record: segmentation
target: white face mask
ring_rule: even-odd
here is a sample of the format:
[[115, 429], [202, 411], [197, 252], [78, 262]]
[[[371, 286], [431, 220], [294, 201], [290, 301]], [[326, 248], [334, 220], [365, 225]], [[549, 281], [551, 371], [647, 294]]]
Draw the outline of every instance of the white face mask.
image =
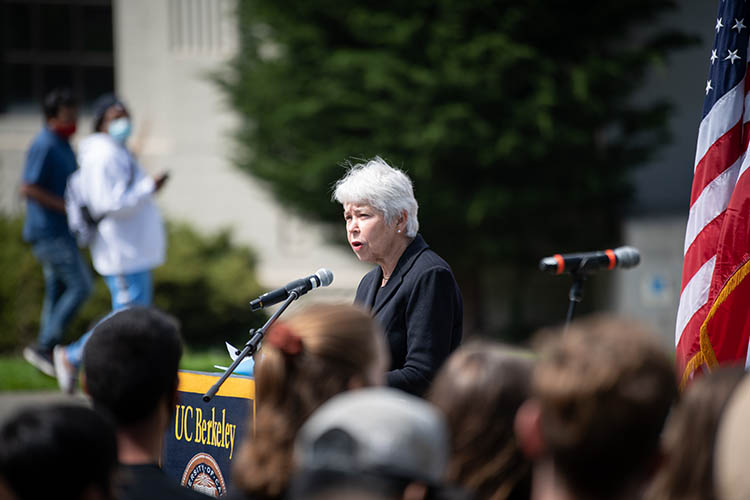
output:
[[126, 117], [122, 117], [114, 120], [108, 125], [108, 132], [113, 139], [119, 143], [124, 145], [131, 134], [132, 130], [132, 127], [130, 119]]

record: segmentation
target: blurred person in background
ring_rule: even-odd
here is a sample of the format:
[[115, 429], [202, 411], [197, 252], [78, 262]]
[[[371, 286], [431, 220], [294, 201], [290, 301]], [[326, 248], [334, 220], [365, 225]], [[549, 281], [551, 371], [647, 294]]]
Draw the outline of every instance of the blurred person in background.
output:
[[523, 402], [529, 397], [533, 364], [532, 353], [487, 341], [473, 341], [454, 352], [438, 374], [430, 390], [428, 399], [440, 409], [446, 417], [451, 438], [451, 456], [448, 464], [446, 479], [472, 492], [477, 500], [520, 500], [530, 498], [531, 478], [531, 464], [523, 454], [517, 442], [513, 429], [516, 412]]
[[672, 362], [651, 333], [636, 322], [601, 316], [576, 321], [564, 331], [543, 331], [533, 373], [530, 399], [523, 403], [516, 416], [515, 427], [517, 438], [525, 454], [533, 461], [532, 498], [536, 500], [558, 500], [629, 499], [642, 498], [645, 488], [658, 465], [660, 457], [659, 440], [668, 414], [677, 396], [677, 389]]
[[182, 486], [164, 473], [159, 465], [165, 432], [174, 413], [178, 399], [178, 370], [183, 348], [182, 340], [177, 322], [174, 318], [155, 309], [135, 306], [116, 313], [97, 325], [84, 350], [84, 367], [85, 387], [96, 409], [113, 420], [115, 427], [120, 465], [117, 490], [119, 500], [132, 500], [146, 498], [199, 500], [205, 496]]
[[28, 152], [22, 178], [21, 193], [27, 203], [23, 233], [24, 240], [31, 244], [33, 253], [42, 265], [45, 282], [45, 292], [41, 315], [39, 334], [35, 345], [27, 346], [23, 352], [24, 358], [46, 375], [55, 376], [52, 355], [53, 348], [62, 341], [64, 330], [91, 291], [92, 285], [91, 273], [79, 251], [74, 238], [70, 233], [65, 212], [64, 193], [68, 178], [77, 168], [75, 155], [69, 142], [77, 127], [78, 109], [76, 101], [68, 90], [56, 89], [44, 97], [43, 107], [45, 125], [34, 139]]
[[688, 386], [669, 418], [662, 439], [663, 461], [647, 492], [645, 500], [715, 500], [717, 497], [713, 479], [714, 445], [721, 415], [734, 390], [745, 377], [744, 366], [726, 366], [714, 370], [698, 378]]
[[[112, 312], [136, 305], [147, 306], [152, 304], [153, 291], [152, 270], [165, 262], [166, 240], [163, 219], [152, 196], [161, 189], [168, 177], [165, 173], [153, 178], [146, 174], [127, 147], [132, 128], [129, 110], [115, 95], [105, 94], [94, 103], [94, 133], [80, 142], [79, 153], [80, 174], [76, 178], [76, 189], [86, 203], [91, 218], [98, 221], [90, 245], [94, 268], [104, 279], [111, 294]], [[92, 331], [83, 335], [79, 340], [67, 347], [59, 346], [54, 350], [54, 368], [61, 389], [68, 393], [74, 391], [83, 348]]]
[[312, 412], [334, 395], [351, 389], [382, 384], [387, 363], [387, 354], [380, 329], [368, 313], [358, 307], [347, 305], [320, 305], [302, 311], [284, 321], [278, 321], [269, 329], [256, 356], [255, 372], [256, 390], [256, 409], [253, 438], [243, 444], [233, 464], [233, 485], [232, 498], [259, 499], [281, 499], [286, 492], [293, 467], [292, 458], [294, 438], [300, 427]]
[[[732, 393], [720, 418], [715, 443], [713, 462], [713, 478], [717, 500], [745, 500], [750, 498], [750, 476], [747, 465], [750, 461], [750, 433], [747, 428], [750, 417], [750, 378], [745, 376]], [[690, 436], [685, 439], [700, 439], [704, 436]]]
[[114, 430], [110, 421], [90, 408], [76, 405], [52, 405], [36, 408], [27, 408], [8, 418], [0, 427], [0, 498], [9, 498], [2, 493], [10, 493], [10, 499], [23, 500], [57, 499], [64, 500], [113, 500], [115, 475], [117, 468], [117, 447]]
[[378, 265], [365, 275], [359, 284], [354, 301], [368, 308], [383, 328], [390, 348], [391, 364], [387, 377], [388, 385], [416, 395], [423, 395], [443, 362], [458, 347], [462, 336], [463, 304], [460, 291], [449, 265], [432, 250], [418, 232], [418, 205], [413, 193], [412, 182], [406, 174], [377, 157], [365, 163], [352, 166], [343, 178], [336, 182], [333, 198], [343, 205], [348, 242], [359, 260]]

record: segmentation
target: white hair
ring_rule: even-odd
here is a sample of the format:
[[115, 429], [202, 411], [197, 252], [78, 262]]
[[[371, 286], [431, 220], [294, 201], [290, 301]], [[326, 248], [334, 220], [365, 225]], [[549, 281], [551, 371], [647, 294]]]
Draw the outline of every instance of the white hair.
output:
[[405, 211], [407, 212], [406, 236], [415, 237], [419, 227], [417, 215], [418, 205], [413, 193], [412, 181], [404, 172], [388, 165], [381, 157], [377, 156], [365, 163], [356, 164], [350, 167], [344, 177], [338, 180], [335, 184], [332, 198], [343, 205], [347, 203], [358, 204], [368, 204], [383, 214], [386, 224], [392, 226], [397, 218]]

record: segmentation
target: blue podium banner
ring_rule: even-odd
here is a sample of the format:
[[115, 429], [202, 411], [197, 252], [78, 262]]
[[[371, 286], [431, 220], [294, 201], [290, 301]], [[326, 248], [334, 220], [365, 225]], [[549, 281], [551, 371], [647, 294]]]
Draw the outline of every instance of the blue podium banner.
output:
[[162, 467], [167, 474], [176, 478], [182, 485], [215, 497], [225, 496], [231, 487], [231, 464], [245, 436], [251, 436], [254, 413], [255, 386], [252, 377], [232, 376], [226, 380], [214, 398], [206, 404], [201, 397], [219, 378], [219, 374], [185, 371], [179, 373], [179, 401], [165, 438]]

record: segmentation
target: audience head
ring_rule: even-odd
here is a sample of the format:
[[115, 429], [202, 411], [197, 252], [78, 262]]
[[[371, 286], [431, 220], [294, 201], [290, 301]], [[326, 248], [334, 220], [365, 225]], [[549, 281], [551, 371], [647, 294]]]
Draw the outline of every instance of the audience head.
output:
[[713, 477], [713, 458], [715, 438], [721, 415], [726, 404], [734, 390], [743, 379], [745, 373], [743, 366], [730, 366], [720, 368], [695, 380], [684, 392], [680, 401], [671, 414], [662, 437], [663, 463], [649, 488], [646, 498], [652, 500], [712, 500], [716, 498]]
[[256, 400], [255, 437], [246, 443], [235, 460], [233, 479], [234, 484], [246, 492], [261, 496], [276, 497], [284, 492], [292, 469], [292, 451], [294, 436], [307, 417], [329, 398], [348, 389], [382, 384], [388, 361], [382, 334], [374, 319], [362, 309], [349, 305], [326, 305], [318, 304], [272, 326], [266, 334], [255, 364]]
[[47, 125], [59, 135], [67, 139], [75, 133], [77, 125], [78, 113], [78, 103], [69, 89], [60, 88], [52, 90], [44, 98], [42, 107]]
[[92, 499], [112, 499], [114, 474], [117, 466], [117, 449], [114, 427], [104, 417], [93, 410], [82, 406], [68, 406], [56, 405], [23, 410], [5, 421], [0, 428], [0, 491], [9, 490], [13, 498], [20, 500], [34, 500], [52, 498], [65, 500]]
[[338, 395], [323, 405], [311, 416], [298, 433], [295, 445], [296, 464], [300, 473], [293, 489], [299, 497], [320, 495], [320, 498], [328, 498], [328, 494], [345, 491], [368, 491], [386, 498], [402, 498], [405, 491], [412, 484], [422, 485], [423, 491], [438, 487], [442, 482], [448, 458], [449, 444], [448, 432], [444, 419], [438, 410], [423, 400], [392, 388], [367, 388]]
[[382, 214], [387, 225], [392, 226], [403, 213], [407, 213], [405, 236], [412, 238], [416, 236], [419, 226], [417, 215], [418, 209], [418, 204], [415, 198], [411, 180], [405, 173], [398, 169], [393, 168], [380, 157], [376, 157], [366, 162], [353, 165], [348, 170], [344, 177], [337, 181], [334, 187], [333, 198], [341, 204], [367, 205], [375, 209]]
[[85, 346], [83, 358], [86, 391], [92, 398], [95, 407], [111, 415], [118, 427], [126, 427], [139, 424], [151, 418], [161, 409], [168, 409], [167, 416], [173, 411], [178, 383], [178, 368], [182, 353], [182, 342], [177, 321], [172, 317], [155, 309], [142, 307], [132, 307], [118, 312], [97, 325]]
[[564, 331], [547, 332], [541, 345], [532, 380], [532, 397], [519, 410], [516, 420], [516, 430], [526, 454], [541, 463], [551, 463], [557, 476], [563, 481], [569, 493], [578, 498], [611, 498], [641, 488], [656, 464], [660, 434], [677, 392], [672, 363], [650, 332], [638, 323], [602, 316], [577, 321]]
[[531, 467], [518, 446], [513, 430], [514, 420], [518, 408], [529, 396], [533, 363], [531, 353], [487, 341], [474, 341], [460, 348], [449, 358], [432, 385], [429, 399], [445, 414], [451, 435], [452, 455], [447, 470], [447, 479], [474, 493], [477, 499], [503, 499], [528, 498], [530, 489]]
[[[715, 485], [716, 497], [720, 500], [737, 500], [750, 498], [750, 475], [747, 470], [747, 465], [750, 460], [750, 433], [747, 428], [750, 421], [750, 379], [746, 375], [732, 394], [720, 419], [715, 445], [714, 466], [713, 476]], [[685, 439], [701, 439], [703, 436], [690, 436]]]

